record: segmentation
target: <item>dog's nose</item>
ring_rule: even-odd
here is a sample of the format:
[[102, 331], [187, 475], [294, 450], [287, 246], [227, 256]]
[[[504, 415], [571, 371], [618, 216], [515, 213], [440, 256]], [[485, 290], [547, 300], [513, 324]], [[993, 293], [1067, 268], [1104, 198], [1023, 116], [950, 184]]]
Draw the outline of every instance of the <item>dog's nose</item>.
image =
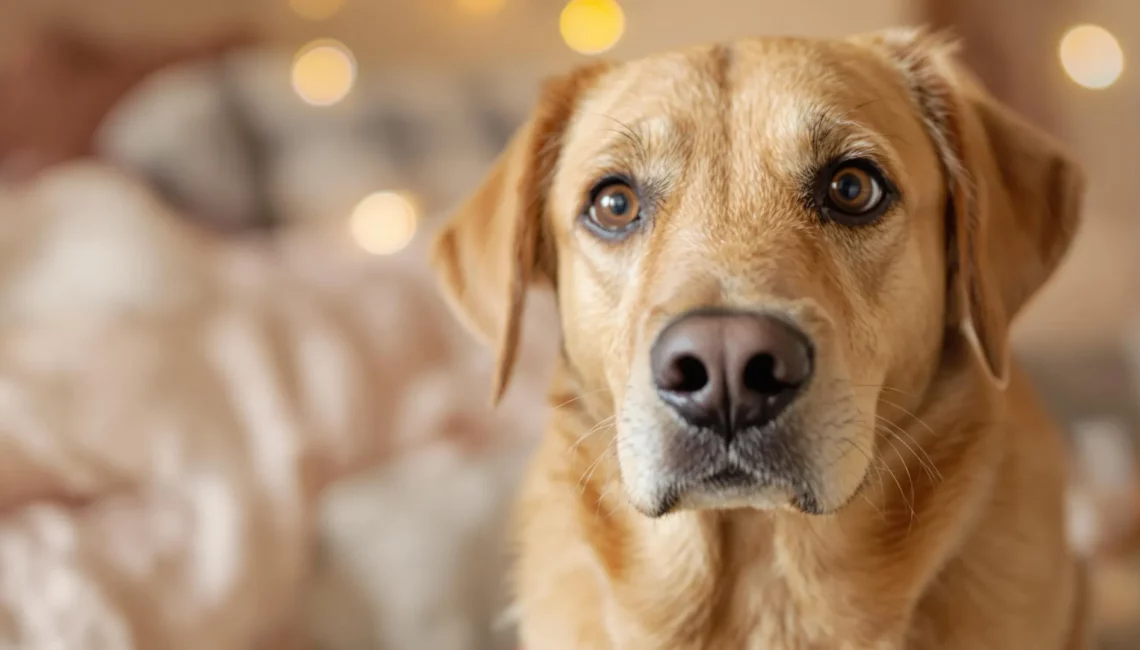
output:
[[730, 311], [715, 312], [699, 311], [683, 316], [669, 325], [660, 333], [651, 350], [651, 369], [659, 396], [691, 425], [712, 429], [727, 438], [744, 429], [762, 426], [775, 418], [786, 408], [809, 379], [813, 371], [813, 350], [808, 337], [796, 327], [776, 317], [762, 314]]

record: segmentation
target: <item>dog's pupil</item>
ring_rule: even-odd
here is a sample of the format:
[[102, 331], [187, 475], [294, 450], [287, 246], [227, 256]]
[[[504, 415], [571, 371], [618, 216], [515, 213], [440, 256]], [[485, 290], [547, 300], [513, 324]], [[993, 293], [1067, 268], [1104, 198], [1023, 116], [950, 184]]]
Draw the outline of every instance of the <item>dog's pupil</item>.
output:
[[862, 192], [862, 186], [860, 181], [854, 174], [843, 174], [836, 183], [838, 192], [841, 198], [847, 201], [852, 202], [859, 198]]
[[603, 200], [603, 206], [612, 214], [618, 216], [624, 215], [628, 209], [628, 201], [624, 195], [617, 193], [613, 193], [605, 196]]

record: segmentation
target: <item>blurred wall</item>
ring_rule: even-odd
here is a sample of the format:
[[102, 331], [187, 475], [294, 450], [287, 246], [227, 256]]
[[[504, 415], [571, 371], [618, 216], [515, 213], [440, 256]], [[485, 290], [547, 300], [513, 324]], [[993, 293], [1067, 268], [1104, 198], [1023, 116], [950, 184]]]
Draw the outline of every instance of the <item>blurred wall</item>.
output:
[[[272, 38], [290, 44], [314, 36], [331, 34], [347, 43], [362, 62], [429, 62], [471, 65], [501, 64], [524, 61], [559, 67], [581, 59], [566, 48], [558, 35], [558, 19], [564, 0], [508, 0], [498, 15], [472, 16], [459, 9], [460, 0], [346, 0], [337, 15], [314, 24], [297, 16], [285, 0], [6, 0], [0, 25], [0, 44], [11, 43], [25, 25], [35, 21], [58, 20], [107, 37], [160, 38], [186, 34], [235, 20], [253, 22]], [[622, 57], [681, 45], [761, 33], [802, 33], [818, 35], [838, 35], [910, 21], [913, 7], [905, 0], [869, 0], [859, 3], [784, 2], [780, 0], [623, 0], [628, 29], [612, 55]]]
[[[1132, 199], [1134, 147], [1140, 146], [1140, 76], [1129, 69], [1115, 86], [1099, 92], [1081, 88], [1065, 77], [1057, 58], [1057, 45], [1066, 27], [1087, 21], [1112, 28], [1128, 56], [1140, 50], [1140, 1], [1127, 0], [870, 0], [863, 3], [765, 0], [621, 0], [627, 16], [625, 36], [607, 56], [622, 58], [689, 44], [764, 33], [836, 35], [934, 19], [969, 32], [966, 57], [1001, 94], [1029, 116], [1062, 135], [1089, 171], [1088, 222], [1061, 276], [1032, 306], [1017, 328], [1019, 345], [1025, 350], [1096, 349], [1115, 345], [1133, 324], [1140, 291], [1140, 225]], [[9, 0], [0, 7], [0, 58], [34, 25], [56, 21], [111, 40], [175, 38], [233, 22], [251, 22], [287, 53], [308, 38], [333, 35], [351, 47], [364, 70], [406, 65], [527, 71], [520, 77], [561, 69], [586, 59], [565, 47], [556, 30], [563, 0], [507, 0], [499, 14], [475, 17], [460, 9], [461, 0], [307, 0], [345, 3], [336, 16], [316, 22], [303, 19], [290, 9], [290, 0]], [[941, 19], [931, 11], [931, 5], [942, 5]]]

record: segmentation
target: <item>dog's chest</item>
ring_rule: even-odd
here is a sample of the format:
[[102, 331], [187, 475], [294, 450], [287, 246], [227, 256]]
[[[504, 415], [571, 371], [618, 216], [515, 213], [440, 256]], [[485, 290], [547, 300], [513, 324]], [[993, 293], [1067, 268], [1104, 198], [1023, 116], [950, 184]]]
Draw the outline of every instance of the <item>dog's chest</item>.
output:
[[843, 650], [847, 648], [863, 650], [875, 647], [884, 647], [871, 638], [862, 621], [842, 602], [815, 585], [800, 581], [800, 577], [787, 575], [778, 564], [767, 562], [736, 567], [738, 573], [722, 585], [722, 602], [711, 613], [707, 649], [745, 648], [753, 650]]
[[[819, 575], [806, 575], [801, 568], [789, 566], [786, 550], [776, 547], [762, 530], [721, 530], [719, 534], [704, 536], [704, 552], [691, 554], [689, 559], [702, 558], [705, 562], [703, 571], [679, 572], [675, 566], [639, 567], [639, 588], [617, 589], [615, 593], [636, 594], [637, 598], [620, 604], [622, 615], [610, 618], [616, 648], [668, 648], [672, 650], [873, 650], [898, 647], [870, 622], [864, 604], [875, 595], [848, 593], [822, 570]], [[741, 544], [732, 539], [740, 532], [748, 532]], [[658, 584], [652, 589], [643, 588], [654, 581]], [[645, 557], [665, 557], [655, 552]], [[622, 617], [631, 625], [620, 623]], [[653, 573], [656, 579], [645, 580]]]
[[836, 611], [821, 600], [814, 605], [795, 595], [779, 577], [770, 575], [752, 577], [763, 580], [758, 584], [744, 579], [713, 603], [687, 602], [676, 594], [667, 597], [671, 606], [662, 601], [660, 611], [672, 610], [667, 618], [638, 616], [626, 608], [626, 614], [634, 615], [624, 623], [610, 616], [613, 648], [654, 648], [677, 650], [882, 650], [898, 648], [897, 644], [877, 635], [869, 635], [863, 625]]

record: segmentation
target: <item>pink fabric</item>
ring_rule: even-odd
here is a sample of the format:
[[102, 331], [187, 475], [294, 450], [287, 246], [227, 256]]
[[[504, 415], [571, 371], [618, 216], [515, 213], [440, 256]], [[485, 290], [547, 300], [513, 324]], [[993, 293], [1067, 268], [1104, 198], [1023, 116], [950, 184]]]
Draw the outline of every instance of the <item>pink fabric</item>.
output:
[[[355, 257], [315, 234], [291, 239], [275, 250], [205, 240], [178, 223], [144, 188], [99, 166], [62, 167], [30, 190], [0, 195], [0, 648], [173, 649], [281, 647], [307, 575], [315, 496], [330, 481], [399, 449], [447, 436], [474, 440], [511, 431], [486, 408], [489, 357], [452, 323], [416, 251], [380, 261]], [[515, 391], [508, 410], [540, 427], [543, 380], [531, 379]], [[544, 373], [545, 356], [531, 352], [523, 356], [522, 375]], [[552, 332], [549, 322], [530, 332]]]

